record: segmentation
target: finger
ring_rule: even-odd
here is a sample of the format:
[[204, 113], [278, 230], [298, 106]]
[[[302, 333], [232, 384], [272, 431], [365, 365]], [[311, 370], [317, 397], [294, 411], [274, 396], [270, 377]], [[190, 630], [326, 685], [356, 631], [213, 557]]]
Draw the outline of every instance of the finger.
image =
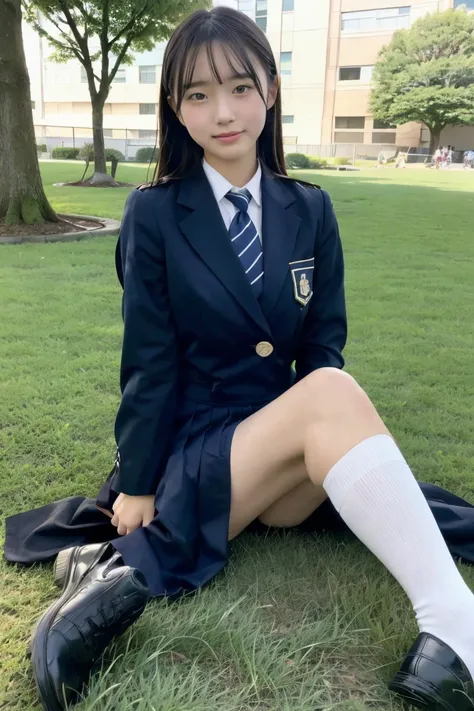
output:
[[146, 518], [145, 516], [142, 522], [142, 526], [144, 527], [147, 526], [152, 522], [154, 517], [147, 516]]
[[101, 507], [96, 504], [96, 508], [106, 515], [110, 518], [114, 517], [113, 516], [113, 514], [108, 510]]
[[119, 535], [126, 535], [127, 531], [127, 530], [126, 526], [122, 523], [119, 522], [119, 524], [117, 528], [117, 531]]
[[111, 519], [111, 524], [116, 527], [117, 527], [119, 522], [119, 519], [116, 513]]
[[123, 499], [123, 498], [122, 494], [119, 494], [112, 506], [112, 510], [116, 513], [118, 509]]

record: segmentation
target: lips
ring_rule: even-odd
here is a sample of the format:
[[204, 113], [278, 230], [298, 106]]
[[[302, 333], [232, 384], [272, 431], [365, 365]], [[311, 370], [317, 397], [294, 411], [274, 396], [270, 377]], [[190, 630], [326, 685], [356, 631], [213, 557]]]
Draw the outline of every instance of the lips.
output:
[[234, 132], [222, 133], [215, 136], [217, 138], [228, 138], [236, 136], [240, 134], [242, 132], [240, 131], [236, 131], [238, 132]]

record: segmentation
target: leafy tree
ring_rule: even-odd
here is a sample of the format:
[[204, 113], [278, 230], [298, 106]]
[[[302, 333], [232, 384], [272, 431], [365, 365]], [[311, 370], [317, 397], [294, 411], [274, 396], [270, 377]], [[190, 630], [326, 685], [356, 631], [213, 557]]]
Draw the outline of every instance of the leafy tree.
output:
[[[94, 174], [90, 180], [94, 184], [112, 182], [107, 173], [104, 147], [103, 124], [103, 109], [113, 80], [121, 64], [131, 64], [133, 50], [137, 52], [151, 50], [157, 42], [168, 38], [176, 25], [190, 12], [209, 5], [209, 0], [23, 0], [26, 17], [40, 35], [46, 38], [54, 50], [52, 59], [59, 62], [75, 59], [84, 67], [91, 99], [94, 154]], [[38, 22], [37, 10], [48, 22]]]
[[439, 144], [441, 131], [448, 125], [474, 125], [474, 16], [461, 9], [426, 15], [414, 22], [410, 29], [396, 31], [391, 42], [382, 49], [374, 69], [371, 106], [374, 117], [398, 126], [413, 120], [424, 123], [430, 129], [430, 152], [434, 152]]
[[0, 218], [8, 224], [31, 224], [58, 220], [44, 193], [39, 168], [31, 107], [30, 83], [24, 53], [21, 26], [21, 0], [1, 0], [0, 5]]

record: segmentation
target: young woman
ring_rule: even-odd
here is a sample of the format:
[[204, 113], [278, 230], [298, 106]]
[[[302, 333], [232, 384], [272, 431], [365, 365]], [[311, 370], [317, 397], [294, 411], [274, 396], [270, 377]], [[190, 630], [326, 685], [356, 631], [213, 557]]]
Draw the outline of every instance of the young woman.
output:
[[[280, 88], [275, 61], [266, 37], [246, 15], [222, 7], [193, 14], [173, 34], [165, 51], [160, 100], [160, 158], [154, 183], [133, 192], [127, 202], [116, 257], [123, 288], [124, 337], [121, 370], [122, 398], [116, 421], [117, 462], [99, 497], [101, 523], [93, 544], [65, 548], [57, 558], [55, 579], [65, 587], [62, 596], [40, 619], [30, 652], [43, 703], [48, 710], [62, 708], [61, 686], [69, 687], [66, 696], [72, 700], [107, 643], [140, 615], [149, 596], [176, 595], [206, 583], [222, 569], [228, 557], [228, 542], [256, 520], [270, 526], [295, 526], [306, 520], [328, 496], [346, 524], [386, 566], [404, 588], [414, 608], [421, 633], [390, 687], [422, 709], [454, 711], [473, 709], [471, 675], [474, 671], [474, 597], [455, 566], [429, 507], [404, 458], [367, 395], [352, 377], [342, 371], [346, 329], [342, 249], [332, 205], [324, 190], [286, 177], [282, 143]], [[68, 664], [72, 655], [83, 663]]]

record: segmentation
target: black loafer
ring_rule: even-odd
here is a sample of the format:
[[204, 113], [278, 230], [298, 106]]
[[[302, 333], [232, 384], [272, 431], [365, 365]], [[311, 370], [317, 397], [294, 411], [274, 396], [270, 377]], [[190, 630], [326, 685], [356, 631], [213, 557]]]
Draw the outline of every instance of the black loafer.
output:
[[464, 663], [449, 646], [436, 637], [427, 633], [421, 633], [407, 655], [399, 671], [390, 683], [388, 687], [415, 707], [427, 711], [474, 711], [474, 687], [472, 677]]
[[94, 667], [113, 638], [123, 633], [143, 612], [150, 596], [145, 578], [139, 571], [124, 565], [118, 552], [109, 544], [100, 544], [73, 548], [61, 552], [55, 567], [56, 584], [63, 586], [63, 593], [40, 618], [35, 628], [28, 651], [41, 701], [45, 711], [62, 711], [70, 704], [80, 700], [80, 695]]

